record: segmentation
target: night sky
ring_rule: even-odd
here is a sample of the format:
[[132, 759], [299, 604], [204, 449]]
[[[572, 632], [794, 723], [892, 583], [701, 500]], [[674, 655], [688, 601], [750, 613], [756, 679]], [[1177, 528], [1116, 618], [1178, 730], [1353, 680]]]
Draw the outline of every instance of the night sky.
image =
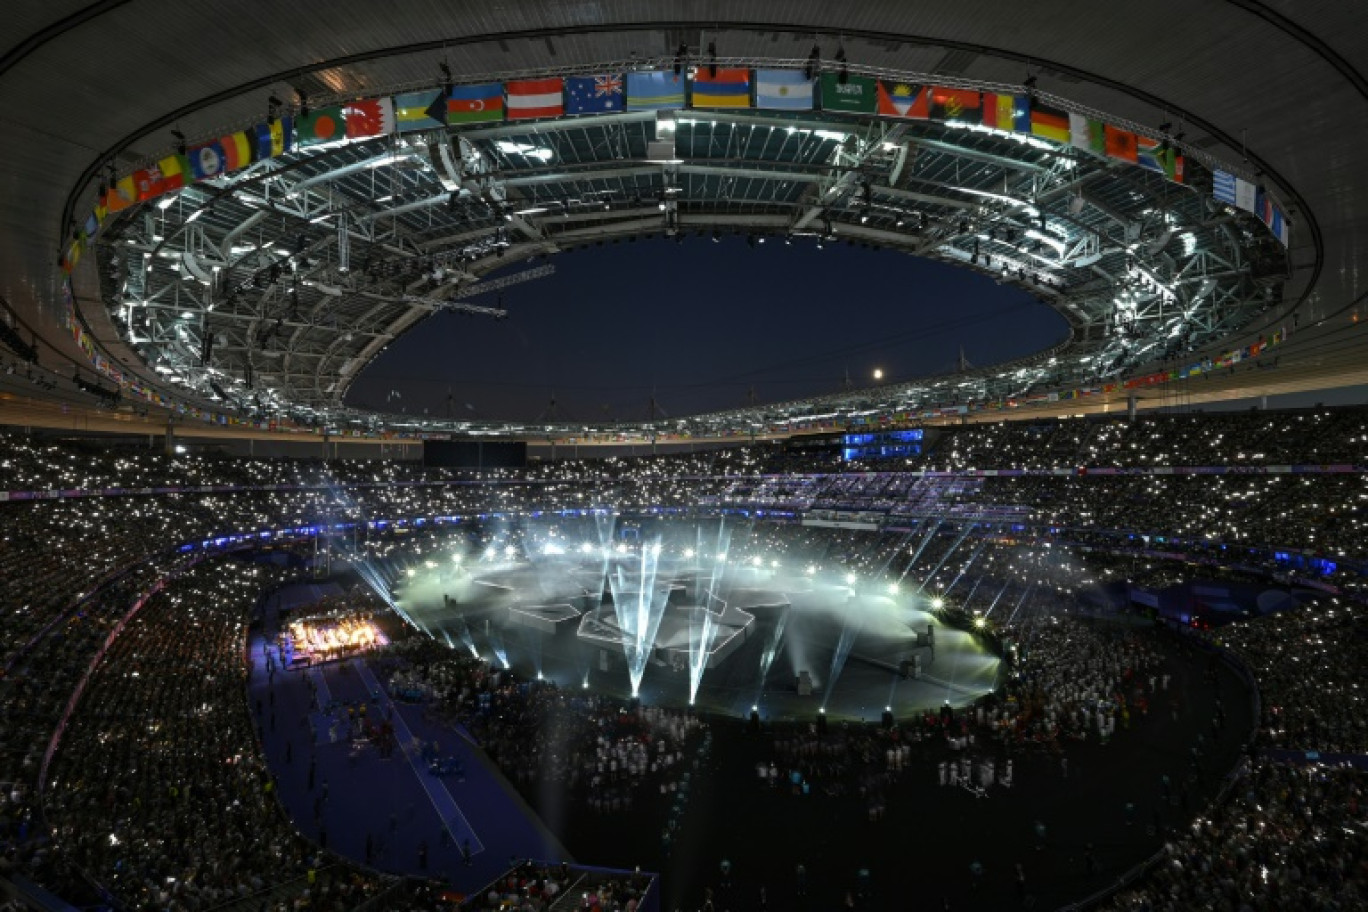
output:
[[[372, 362], [351, 387], [348, 405], [410, 415], [536, 421], [646, 420], [654, 394], [659, 416], [676, 417], [746, 405], [752, 390], [758, 403], [840, 391], [848, 372], [854, 385], [870, 385], [875, 367], [894, 382], [951, 369], [962, 345], [971, 364], [984, 365], [1028, 354], [1064, 338], [1065, 320], [1027, 293], [963, 269], [894, 252], [829, 243], [819, 251], [810, 237], [787, 245], [777, 238], [750, 248], [743, 237], [689, 238], [684, 244], [655, 238], [578, 250], [551, 257], [557, 274], [506, 289], [507, 320], [443, 313], [422, 322]], [[494, 306], [493, 293], [467, 300]], [[531, 268], [527, 263], [510, 266], [509, 273]]]

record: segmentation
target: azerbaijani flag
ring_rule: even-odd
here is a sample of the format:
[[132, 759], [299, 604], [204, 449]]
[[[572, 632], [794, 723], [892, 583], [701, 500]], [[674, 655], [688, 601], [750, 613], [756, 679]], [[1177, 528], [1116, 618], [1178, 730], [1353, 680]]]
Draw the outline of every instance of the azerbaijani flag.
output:
[[464, 123], [497, 122], [504, 119], [503, 85], [497, 82], [472, 85], [454, 86], [446, 100], [447, 124]]
[[750, 107], [750, 70], [743, 68], [717, 68], [714, 73], [710, 66], [698, 66], [693, 80], [692, 103], [693, 107], [703, 107], [746, 108]]
[[561, 77], [540, 79], [510, 81], [505, 84], [508, 116], [509, 120], [559, 117], [564, 114], [564, 83]]

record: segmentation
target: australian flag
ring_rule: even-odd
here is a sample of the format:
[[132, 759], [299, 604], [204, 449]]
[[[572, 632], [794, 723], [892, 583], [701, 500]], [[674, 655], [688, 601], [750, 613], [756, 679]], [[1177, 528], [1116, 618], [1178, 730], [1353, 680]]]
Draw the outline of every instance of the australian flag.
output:
[[624, 83], [621, 74], [579, 77], [573, 76], [565, 78], [566, 114], [571, 115], [622, 112], [625, 108]]

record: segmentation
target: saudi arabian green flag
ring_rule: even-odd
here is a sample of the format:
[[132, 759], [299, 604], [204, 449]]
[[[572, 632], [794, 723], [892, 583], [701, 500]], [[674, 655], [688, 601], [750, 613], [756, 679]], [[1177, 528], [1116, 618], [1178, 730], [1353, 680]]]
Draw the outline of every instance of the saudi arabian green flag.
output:
[[820, 106], [823, 111], [844, 113], [871, 114], [875, 112], [877, 103], [877, 84], [875, 79], [850, 75], [843, 83], [837, 73], [822, 73], [820, 81]]

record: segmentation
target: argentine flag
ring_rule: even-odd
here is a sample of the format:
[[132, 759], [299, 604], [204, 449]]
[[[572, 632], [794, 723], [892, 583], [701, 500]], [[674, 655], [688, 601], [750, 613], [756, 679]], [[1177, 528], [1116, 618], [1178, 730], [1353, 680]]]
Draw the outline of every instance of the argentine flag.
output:
[[756, 86], [756, 108], [801, 111], [812, 110], [814, 106], [814, 80], [806, 78], [804, 71], [794, 70], [758, 69], [755, 74]]

